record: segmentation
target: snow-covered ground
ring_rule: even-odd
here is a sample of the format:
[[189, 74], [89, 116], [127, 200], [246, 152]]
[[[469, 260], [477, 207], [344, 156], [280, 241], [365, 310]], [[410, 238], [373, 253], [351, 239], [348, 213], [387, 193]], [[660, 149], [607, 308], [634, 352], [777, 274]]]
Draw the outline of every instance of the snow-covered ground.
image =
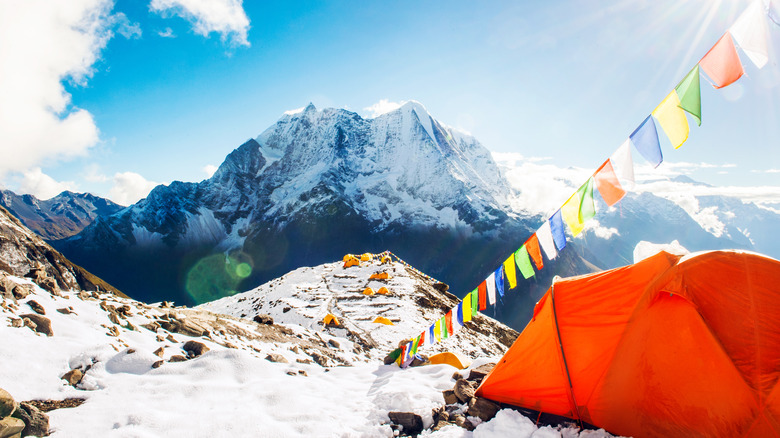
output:
[[[60, 296], [48, 293], [24, 278], [8, 277], [9, 281], [29, 284], [34, 293], [16, 301], [4, 297], [0, 311], [0, 385], [18, 401], [80, 398], [86, 401], [77, 407], [58, 409], [48, 412], [52, 437], [199, 437], [203, 436], [336, 437], [392, 437], [388, 411], [414, 412], [422, 416], [426, 427], [432, 426], [432, 410], [444, 405], [442, 390], [453, 388], [453, 366], [432, 365], [402, 370], [394, 365], [383, 365], [374, 351], [359, 358], [347, 336], [328, 332], [315, 322], [329, 297], [314, 298], [328, 288], [332, 298], [358, 292], [353, 282], [381, 268], [377, 263], [351, 270], [355, 278], [335, 275], [343, 270], [338, 263], [299, 270], [260, 288], [269, 300], [280, 304], [262, 309], [282, 320], [285, 315], [292, 321], [269, 326], [200, 309], [169, 308], [146, 304], [104, 293], [61, 292]], [[396, 276], [386, 284], [395, 295], [367, 297], [364, 305], [332, 305], [354, 330], [368, 330], [384, 355], [388, 343], [415, 332], [429, 315], [417, 315], [411, 306], [416, 287], [400, 265], [393, 265]], [[473, 432], [450, 425], [436, 432], [424, 431], [422, 437], [539, 437], [578, 436], [574, 429], [537, 428], [530, 420], [513, 411], [503, 409], [493, 420], [479, 424]], [[31, 299], [41, 305], [51, 322], [53, 337], [38, 333], [27, 327], [12, 327], [12, 322], [25, 314], [32, 314]], [[153, 321], [189, 321], [210, 331], [198, 337], [143, 327]], [[168, 362], [174, 355], [184, 355], [182, 345], [191, 339], [203, 343], [211, 350], [183, 362]], [[371, 309], [399, 322], [398, 326], [375, 325], [353, 315]], [[75, 368], [87, 369], [83, 379], [74, 388], [59, 377]], [[450, 340], [451, 346], [475, 336], [464, 330]], [[267, 361], [268, 354], [284, 355], [288, 363]], [[496, 355], [475, 360], [473, 366], [500, 359]], [[318, 353], [325, 356], [326, 367], [311, 361]], [[610, 436], [602, 432], [583, 432], [580, 436], [595, 437]], [[231, 309], [227, 301], [202, 307]], [[108, 309], [119, 309], [127, 305], [120, 320]], [[399, 301], [391, 307], [384, 299]], [[71, 314], [57, 311], [69, 307]], [[161, 357], [154, 353], [163, 346]], [[352, 366], [334, 366], [342, 362]]]

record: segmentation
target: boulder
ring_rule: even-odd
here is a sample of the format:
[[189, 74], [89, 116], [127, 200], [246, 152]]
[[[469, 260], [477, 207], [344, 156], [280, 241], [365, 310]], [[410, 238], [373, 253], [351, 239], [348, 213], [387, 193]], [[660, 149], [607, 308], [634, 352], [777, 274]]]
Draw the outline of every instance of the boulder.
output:
[[0, 418], [11, 416], [16, 409], [17, 409], [18, 405], [11, 395], [6, 391], [0, 388]]
[[333, 347], [333, 348], [340, 349], [340, 343], [337, 341], [333, 339], [329, 339], [331, 340], [328, 340], [328, 344]]
[[480, 397], [476, 397], [471, 399], [467, 413], [470, 416], [478, 417], [484, 421], [490, 421], [500, 409], [499, 405], [489, 400]]
[[190, 358], [197, 357], [210, 350], [205, 344], [196, 341], [190, 340], [183, 345], [182, 349], [187, 352], [187, 354]]
[[187, 359], [185, 356], [181, 355], [174, 355], [169, 358], [169, 362], [183, 362], [187, 360]]
[[279, 354], [274, 353], [270, 353], [264, 358], [267, 360], [272, 362], [281, 363], [289, 363], [289, 361], [283, 356]]
[[453, 404], [458, 403], [458, 399], [456, 395], [455, 394], [454, 390], [446, 390], [442, 392], [444, 399], [445, 405], [449, 405]]
[[469, 376], [466, 380], [473, 381], [480, 381], [488, 374], [492, 371], [496, 364], [494, 363], [487, 363], [475, 368], [470, 370]]
[[456, 414], [454, 417], [454, 422], [456, 425], [469, 431], [474, 431], [475, 427], [466, 417], [461, 414]]
[[0, 438], [5, 438], [9, 437], [12, 438], [21, 437], [21, 433], [24, 429], [25, 425], [24, 421], [18, 418], [12, 417], [7, 417], [0, 420]]
[[11, 318], [11, 327], [18, 328], [20, 328], [24, 326], [24, 322], [22, 319], [18, 318]]
[[153, 354], [159, 357], [163, 357], [164, 353], [164, 347], [160, 347], [154, 351]]
[[454, 388], [454, 392], [455, 396], [459, 399], [461, 403], [467, 403], [474, 397], [476, 389], [472, 382], [462, 379], [456, 381]]
[[162, 320], [157, 321], [163, 329], [167, 330], [167, 331], [181, 334], [193, 337], [207, 336], [210, 331], [189, 319], [184, 318], [178, 319], [169, 314], [168, 321]]
[[18, 300], [24, 299], [29, 295], [35, 291], [34, 286], [27, 283], [23, 283], [21, 284], [16, 284], [13, 288], [12, 293], [14, 297]]
[[58, 312], [62, 314], [70, 314], [74, 313], [74, 311], [72, 307], [65, 307], [67, 308], [62, 308], [56, 309], [57, 311]]
[[42, 437], [48, 435], [49, 423], [48, 415], [43, 412], [35, 406], [26, 402], [22, 402], [14, 417], [24, 420], [25, 426], [22, 432], [22, 436], [35, 436]]
[[159, 324], [155, 322], [151, 322], [146, 324], [141, 324], [141, 327], [143, 327], [151, 331], [156, 333], [159, 328], [161, 327], [160, 324]]
[[41, 315], [35, 314], [26, 314], [20, 315], [23, 319], [26, 318], [35, 324], [36, 327], [34, 329], [36, 332], [45, 334], [48, 336], [53, 336], [53, 332], [51, 326], [51, 321], [47, 318]]
[[40, 315], [45, 315], [45, 310], [42, 305], [37, 302], [33, 300], [29, 300], [26, 304], [35, 312]]
[[272, 325], [274, 323], [273, 319], [270, 315], [266, 314], [257, 314], [252, 320], [260, 324]]
[[423, 424], [421, 416], [410, 412], [389, 412], [388, 415], [392, 423], [402, 426], [402, 432], [406, 435], [415, 436], [422, 432], [423, 428]]
[[66, 380], [70, 385], [75, 387], [82, 379], [84, 374], [81, 370], [77, 369], [73, 369], [64, 374], [60, 379]]
[[57, 281], [53, 278], [48, 276], [44, 271], [38, 271], [35, 276], [33, 280], [38, 286], [45, 290], [54, 295], [58, 295], [60, 291]]
[[155, 361], [152, 365], [152, 368], [156, 369], [163, 365], [164, 361], [162, 360], [157, 360], [159, 361]]

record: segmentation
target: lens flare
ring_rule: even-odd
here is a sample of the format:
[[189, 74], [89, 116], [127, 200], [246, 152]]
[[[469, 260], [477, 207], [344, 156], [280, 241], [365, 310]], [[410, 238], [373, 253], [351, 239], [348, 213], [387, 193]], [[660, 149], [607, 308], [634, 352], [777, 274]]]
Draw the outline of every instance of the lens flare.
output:
[[186, 291], [196, 303], [201, 303], [211, 301], [237, 293], [241, 282], [252, 274], [253, 268], [252, 259], [246, 254], [242, 252], [227, 254], [214, 254], [201, 258], [187, 273], [185, 284]]

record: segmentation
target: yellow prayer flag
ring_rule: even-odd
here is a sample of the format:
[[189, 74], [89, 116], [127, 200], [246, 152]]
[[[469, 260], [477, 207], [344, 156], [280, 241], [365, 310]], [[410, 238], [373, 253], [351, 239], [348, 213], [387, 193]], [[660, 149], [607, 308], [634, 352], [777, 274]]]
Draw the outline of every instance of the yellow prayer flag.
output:
[[584, 223], [580, 221], [579, 213], [580, 209], [580, 199], [578, 193], [576, 193], [571, 196], [561, 208], [562, 217], [570, 229], [573, 237], [575, 237], [583, 231], [584, 227]]
[[437, 342], [441, 342], [441, 319], [440, 319], [435, 322], [434, 327], [434, 336]]
[[517, 283], [516, 277], [516, 273], [514, 259], [514, 253], [503, 263], [504, 271], [505, 275], [509, 283], [509, 288], [512, 289], [516, 287]]
[[676, 92], [672, 91], [652, 112], [653, 117], [657, 120], [666, 134], [675, 149], [679, 148], [688, 138], [689, 128], [685, 112], [680, 106], [680, 101]]
[[470, 321], [472, 318], [472, 304], [471, 302], [472, 296], [471, 292], [464, 297], [463, 302], [461, 308], [463, 320], [464, 323]]

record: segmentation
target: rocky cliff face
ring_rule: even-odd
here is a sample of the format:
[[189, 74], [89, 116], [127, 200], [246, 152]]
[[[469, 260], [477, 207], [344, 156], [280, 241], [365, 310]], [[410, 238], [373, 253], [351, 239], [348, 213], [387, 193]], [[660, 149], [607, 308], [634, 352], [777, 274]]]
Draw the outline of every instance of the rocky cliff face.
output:
[[66, 191], [48, 200], [40, 200], [30, 194], [18, 195], [8, 190], [1, 190], [0, 195], [0, 206], [4, 207], [27, 227], [47, 241], [62, 239], [75, 235], [100, 216], [107, 216], [115, 213], [123, 208], [109, 200], [87, 193], [75, 193]]

